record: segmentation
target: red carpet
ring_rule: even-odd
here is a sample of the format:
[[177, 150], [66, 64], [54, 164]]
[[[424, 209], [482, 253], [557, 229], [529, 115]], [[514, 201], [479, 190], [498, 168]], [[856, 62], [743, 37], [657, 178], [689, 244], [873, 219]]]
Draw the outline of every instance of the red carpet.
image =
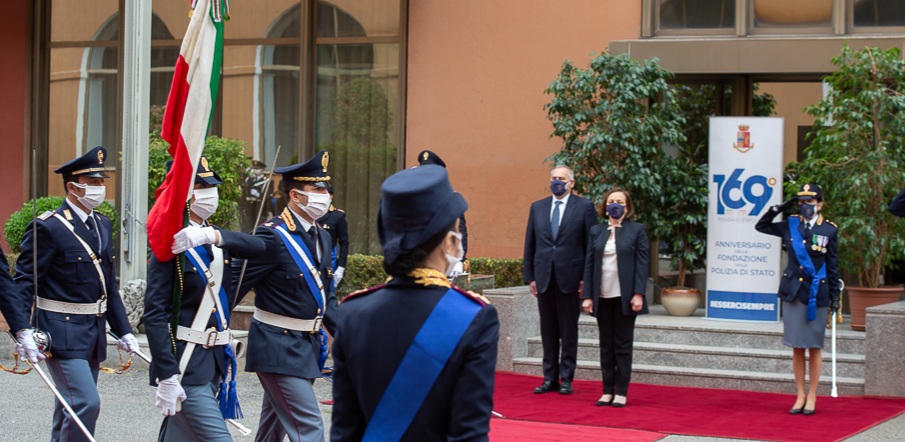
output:
[[497, 371], [494, 402], [494, 410], [505, 416], [509, 421], [516, 420], [642, 430], [661, 433], [731, 438], [784, 441], [837, 441], [851, 436], [905, 412], [905, 400], [864, 397], [818, 397], [817, 413], [811, 416], [789, 415], [788, 410], [794, 402], [795, 395], [728, 390], [636, 384], [631, 384], [627, 408], [597, 407], [593, 404], [601, 394], [601, 381], [575, 381], [573, 395], [560, 395], [554, 392], [536, 396], [532, 390], [543, 381], [540, 377]]
[[491, 441], [548, 442], [565, 441], [572, 442], [596, 442], [603, 441], [630, 442], [652, 442], [667, 436], [663, 434], [643, 431], [590, 426], [518, 421], [494, 418], [491, 421], [491, 430], [489, 436]]

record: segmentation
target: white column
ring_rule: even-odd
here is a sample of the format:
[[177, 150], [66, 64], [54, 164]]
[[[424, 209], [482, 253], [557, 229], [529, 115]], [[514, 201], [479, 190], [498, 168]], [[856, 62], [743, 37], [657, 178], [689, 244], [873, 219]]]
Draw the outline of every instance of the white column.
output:
[[145, 279], [147, 266], [147, 235], [145, 225], [148, 209], [147, 205], [148, 189], [148, 154], [150, 82], [150, 55], [152, 0], [126, 0], [124, 5], [122, 34], [124, 38], [123, 59], [123, 127], [121, 177], [122, 192], [119, 267], [121, 284], [136, 279]]

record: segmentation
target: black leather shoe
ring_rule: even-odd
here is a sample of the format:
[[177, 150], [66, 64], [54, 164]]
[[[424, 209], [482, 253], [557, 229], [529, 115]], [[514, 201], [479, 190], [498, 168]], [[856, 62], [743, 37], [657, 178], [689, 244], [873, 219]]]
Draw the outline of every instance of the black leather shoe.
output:
[[539, 394], [557, 391], [559, 385], [554, 383], [551, 381], [545, 381], [540, 386], [535, 388], [534, 393]]
[[610, 399], [607, 401], [603, 400], [603, 398], [604, 394], [599, 400], [595, 402], [596, 407], [597, 406], [608, 406], [612, 404], [613, 400], [613, 395], [610, 395]]
[[570, 381], [563, 381], [559, 389], [559, 393], [562, 394], [572, 394], [573, 392], [572, 382]]
[[812, 415], [816, 413], [816, 409], [810, 409], [802, 408], [802, 413], [803, 415], [808, 416]]
[[801, 414], [804, 410], [804, 408], [802, 407], [800, 408], [793, 408], [789, 410], [789, 414], [794, 415]]

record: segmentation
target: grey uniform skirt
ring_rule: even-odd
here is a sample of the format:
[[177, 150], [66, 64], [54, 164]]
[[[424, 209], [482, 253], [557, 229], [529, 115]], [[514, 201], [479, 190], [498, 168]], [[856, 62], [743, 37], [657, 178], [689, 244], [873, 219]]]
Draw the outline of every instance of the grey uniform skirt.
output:
[[807, 320], [807, 305], [797, 301], [791, 302], [783, 301], [783, 323], [784, 327], [783, 342], [785, 346], [796, 348], [806, 348], [823, 349], [826, 330], [826, 320], [829, 307], [817, 307], [816, 320], [810, 321]]

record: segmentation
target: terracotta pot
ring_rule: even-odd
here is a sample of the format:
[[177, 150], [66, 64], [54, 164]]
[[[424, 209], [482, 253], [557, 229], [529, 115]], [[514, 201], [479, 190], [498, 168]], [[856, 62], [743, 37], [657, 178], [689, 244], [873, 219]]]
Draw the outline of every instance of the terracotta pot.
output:
[[869, 288], [857, 287], [846, 287], [851, 314], [851, 329], [864, 332], [866, 324], [866, 309], [869, 307], [891, 303], [899, 301], [904, 288], [898, 286], [894, 287]]
[[807, 1], [771, 0], [755, 0], [754, 9], [755, 16], [760, 23], [770, 25], [797, 25], [820, 24], [829, 22], [832, 17], [832, 0]]
[[660, 300], [669, 315], [676, 316], [691, 316], [700, 305], [702, 297], [700, 291], [694, 288], [680, 287], [668, 287], [661, 290]]

